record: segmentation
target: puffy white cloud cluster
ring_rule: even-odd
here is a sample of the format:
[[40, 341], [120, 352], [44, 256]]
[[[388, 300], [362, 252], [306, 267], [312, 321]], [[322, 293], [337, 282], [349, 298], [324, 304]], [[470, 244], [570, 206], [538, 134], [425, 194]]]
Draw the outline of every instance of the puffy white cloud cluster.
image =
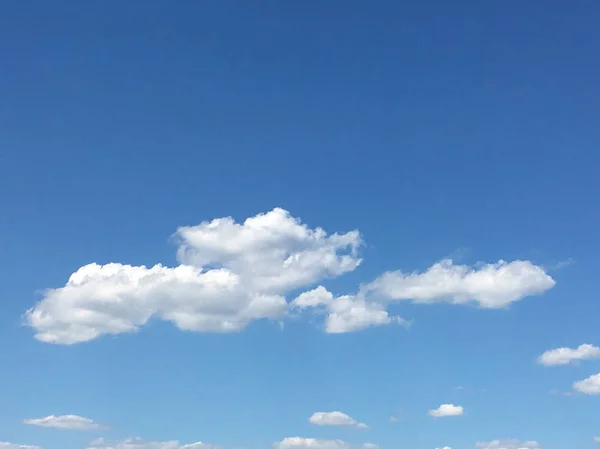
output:
[[538, 357], [538, 363], [547, 366], [566, 365], [576, 361], [600, 358], [600, 348], [590, 344], [583, 344], [578, 347], [573, 349], [571, 348], [564, 347], [548, 350]]
[[114, 263], [105, 265], [89, 264], [73, 273], [64, 287], [48, 290], [42, 300], [26, 314], [27, 321], [37, 332], [36, 337], [45, 342], [68, 344], [92, 340], [103, 334], [116, 334], [136, 331], [153, 316], [172, 322], [180, 329], [201, 332], [238, 332], [253, 320], [280, 318], [288, 310], [284, 294], [306, 285], [354, 270], [362, 260], [356, 254], [361, 241], [358, 231], [329, 235], [319, 228], [311, 229], [279, 208], [267, 213], [250, 218], [240, 225], [230, 218], [217, 219], [191, 227], [181, 227], [176, 234], [179, 243], [178, 258], [182, 265], [173, 268], [156, 265], [151, 268]]
[[[545, 352], [537, 358], [538, 363], [547, 366], [567, 365], [573, 362], [600, 358], [600, 348], [590, 344], [582, 344], [578, 347], [573, 349], [567, 347], [563, 347], [551, 350]], [[573, 383], [573, 389], [578, 392], [588, 395], [593, 395], [600, 394], [600, 372], [587, 378]]]
[[[499, 262], [474, 266], [456, 265], [450, 260], [443, 260], [421, 273], [389, 272], [362, 286], [356, 294], [337, 296], [317, 284], [357, 269], [362, 260], [357, 253], [362, 243], [358, 230], [329, 234], [321, 228], [311, 228], [282, 209], [277, 208], [237, 223], [230, 217], [203, 222], [196, 226], [178, 228], [176, 235], [179, 266], [169, 268], [159, 264], [151, 267], [112, 263], [101, 265], [92, 262], [74, 272], [63, 287], [48, 289], [41, 300], [25, 314], [26, 323], [34, 329], [36, 338], [47, 343], [70, 344], [89, 341], [104, 335], [136, 332], [152, 317], [171, 322], [180, 329], [199, 332], [235, 332], [243, 330], [250, 322], [263, 319], [279, 320], [292, 311], [326, 311], [325, 328], [328, 333], [344, 333], [392, 323], [406, 324], [405, 319], [388, 315], [387, 306], [392, 301], [412, 301], [418, 303], [449, 302], [455, 304], [473, 303], [486, 308], [501, 308], [530, 295], [540, 294], [554, 286], [554, 281], [542, 268], [527, 261]], [[287, 297], [298, 290], [305, 291], [292, 301]]]

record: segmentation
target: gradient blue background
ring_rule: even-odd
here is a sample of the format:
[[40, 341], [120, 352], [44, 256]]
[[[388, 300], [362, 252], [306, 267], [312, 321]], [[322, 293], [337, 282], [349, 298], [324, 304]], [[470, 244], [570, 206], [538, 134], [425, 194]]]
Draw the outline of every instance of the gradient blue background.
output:
[[[599, 342], [598, 261], [600, 134], [600, 3], [593, 1], [266, 1], [17, 1], [0, 4], [0, 440], [41, 445], [46, 449], [82, 449], [94, 437], [196, 440], [260, 449], [289, 435], [377, 442], [384, 449], [472, 448], [475, 441], [502, 438], [536, 439], [551, 449], [593, 448], [592, 436], [600, 434], [599, 397], [552, 395], [550, 390], [569, 391], [572, 382], [600, 371], [600, 362], [550, 369], [534, 365], [534, 358], [548, 348]], [[482, 311], [467, 307], [402, 305], [397, 311], [416, 322], [410, 331], [392, 326], [346, 335], [326, 335], [307, 322], [288, 322], [284, 331], [268, 323], [256, 323], [241, 335], [205, 335], [179, 332], [169, 324], [154, 324], [137, 334], [66, 347], [41, 344], [21, 322], [21, 314], [40, 298], [40, 289], [62, 286], [72, 272], [85, 263], [175, 264], [175, 248], [168, 238], [178, 227], [229, 214], [239, 219], [281, 206], [310, 225], [333, 231], [361, 230], [367, 242], [359, 270], [325, 285], [341, 293], [389, 269], [420, 270], [452, 254], [461, 262], [527, 259], [551, 268], [571, 257], [576, 263], [551, 272], [558, 285], [544, 296], [517, 303], [508, 311]], [[69, 412], [111, 425], [112, 431], [84, 433], [21, 426], [21, 419]], [[373, 426], [368, 432], [316, 427], [306, 421], [312, 412], [339, 409]], [[425, 412], [443, 402], [462, 404], [467, 415], [456, 419], [432, 420]], [[395, 424], [386, 421], [401, 410], [403, 418]]]

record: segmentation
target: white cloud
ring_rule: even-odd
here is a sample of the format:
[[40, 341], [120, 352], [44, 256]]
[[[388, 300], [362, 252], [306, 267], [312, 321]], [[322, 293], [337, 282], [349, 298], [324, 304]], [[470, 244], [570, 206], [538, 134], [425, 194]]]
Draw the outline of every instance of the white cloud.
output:
[[475, 446], [479, 449], [542, 449], [539, 443], [535, 441], [522, 441], [515, 439], [501, 439], [499, 440], [495, 440], [488, 442], [477, 442]]
[[312, 290], [304, 292], [294, 299], [293, 303], [294, 307], [303, 308], [324, 306], [329, 307], [334, 301], [334, 295], [322, 286], [318, 286], [318, 287]]
[[[118, 263], [84, 265], [73, 273], [63, 287], [48, 289], [41, 300], [25, 314], [25, 322], [34, 329], [36, 338], [47, 343], [68, 344], [89, 341], [101, 336], [136, 332], [152, 318], [169, 321], [180, 329], [198, 332], [238, 332], [255, 320], [268, 319], [281, 323], [291, 307], [286, 297], [292, 293], [312, 288], [320, 282], [353, 271], [362, 262], [357, 253], [362, 243], [359, 231], [329, 234], [320, 228], [310, 228], [284, 210], [277, 208], [237, 223], [230, 217], [204, 222], [196, 226], [180, 227], [176, 232], [178, 267], [166, 267], [159, 264], [149, 268]], [[454, 303], [476, 302], [484, 307], [499, 308], [528, 296], [541, 293], [554, 285], [554, 280], [539, 267], [528, 261], [503, 262], [470, 267], [443, 260], [422, 273], [389, 272], [359, 289], [356, 294], [337, 296], [320, 287], [298, 295], [291, 305], [294, 310], [326, 311], [325, 329], [329, 333], [344, 333], [393, 323], [408, 324], [403, 318], [388, 315], [387, 306], [391, 300], [409, 300], [419, 303], [447, 301]]]
[[563, 347], [547, 351], [538, 357], [538, 363], [547, 366], [566, 365], [574, 361], [581, 360], [600, 358], [600, 348], [597, 347], [590, 344], [583, 344], [574, 349]]
[[105, 265], [90, 264], [81, 268], [71, 276], [65, 287], [48, 291], [44, 299], [28, 312], [28, 321], [37, 331], [36, 337], [43, 342], [69, 344], [92, 340], [104, 334], [117, 334], [136, 331], [154, 315], [172, 322], [180, 329], [201, 332], [230, 332], [242, 330], [252, 320], [263, 318], [275, 318], [281, 316], [286, 308], [285, 300], [282, 296], [247, 292], [239, 276], [224, 269], [205, 271], [199, 268], [183, 265], [171, 269], [160, 265], [149, 268], [112, 263]]
[[438, 449], [452, 449], [452, 448], [448, 446], [445, 446], [441, 448], [435, 448]]
[[452, 260], [447, 259], [435, 264], [423, 273], [413, 273], [407, 274], [400, 271], [388, 272], [364, 287], [365, 292], [381, 296], [390, 300], [409, 300], [418, 303], [448, 302], [458, 304], [474, 302], [485, 308], [502, 308], [527, 296], [541, 294], [555, 285], [555, 281], [540, 267], [533, 264], [529, 261], [520, 261], [506, 262], [502, 260], [492, 264], [480, 264], [475, 267], [453, 264]]
[[400, 317], [388, 315], [387, 306], [388, 301], [408, 300], [419, 303], [449, 302], [455, 304], [462, 304], [473, 302], [484, 308], [502, 308], [527, 296], [540, 294], [554, 286], [555, 282], [542, 268], [527, 261], [499, 262], [492, 264], [480, 264], [476, 267], [469, 267], [465, 265], [454, 265], [451, 260], [443, 260], [422, 273], [405, 274], [399, 271], [386, 273], [370, 283], [363, 285], [357, 294], [336, 297], [321, 286], [300, 295], [294, 300], [293, 305], [300, 309], [313, 308], [320, 308], [327, 311], [326, 328], [327, 333], [341, 333], [357, 331], [368, 327], [385, 325], [393, 323], [408, 325], [407, 321]]
[[399, 317], [390, 317], [383, 304], [368, 301], [362, 298], [354, 296], [339, 296], [329, 305], [329, 314], [326, 321], [326, 332], [331, 333], [344, 333], [358, 331], [368, 327], [385, 325], [393, 323], [404, 324], [408, 324], [405, 320]]
[[314, 308], [321, 308], [327, 311], [327, 316], [325, 326], [326, 333], [343, 333], [356, 331], [375, 326], [386, 325], [395, 322], [401, 324], [408, 324], [402, 318], [389, 316], [384, 304], [366, 300], [365, 298], [359, 296], [347, 295], [336, 297], [322, 286], [320, 286], [312, 290], [302, 293], [297, 298], [292, 301], [292, 306], [299, 309]]
[[88, 449], [218, 449], [219, 446], [201, 442], [197, 442], [189, 444], [180, 444], [177, 440], [165, 441], [147, 441], [140, 438], [129, 438], [124, 440], [113, 442], [107, 442], [102, 437], [91, 442]]
[[347, 442], [339, 439], [333, 440], [321, 440], [312, 438], [292, 437], [287, 437], [280, 441], [275, 443], [274, 444], [275, 449], [379, 449], [378, 445], [373, 443], [353, 444]]
[[228, 218], [217, 219], [197, 226], [180, 228], [176, 235], [179, 241], [178, 258], [182, 264], [173, 268], [157, 265], [151, 268], [113, 263], [105, 265], [89, 264], [73, 273], [64, 287], [48, 290], [41, 301], [25, 314], [27, 323], [36, 330], [36, 338], [44, 342], [66, 344], [88, 341], [105, 334], [117, 334], [136, 331], [153, 316], [172, 322], [180, 329], [201, 332], [238, 332], [255, 319], [278, 319], [286, 312], [287, 304], [284, 295], [290, 291], [355, 269], [361, 261], [356, 254], [361, 242], [358, 231], [329, 235], [320, 228], [311, 229], [279, 208], [270, 212], [252, 217], [239, 224]]
[[358, 231], [329, 235], [321, 228], [311, 229], [282, 209], [277, 208], [269, 212], [246, 219], [243, 224], [236, 224], [232, 218], [221, 218], [195, 226], [178, 228], [177, 234], [181, 243], [178, 252], [178, 259], [182, 263], [200, 267], [215, 265], [222, 266], [241, 276], [246, 287], [256, 291], [276, 293], [285, 292], [311, 284], [318, 280], [337, 276], [354, 270], [361, 262], [356, 253], [362, 242]]
[[600, 436], [594, 436], [593, 438], [594, 442], [600, 443]]
[[57, 416], [52, 415], [42, 418], [26, 419], [22, 422], [25, 424], [59, 429], [80, 430], [87, 430], [100, 429], [101, 427], [99, 424], [90, 419], [74, 415], [67, 415]]
[[340, 411], [335, 411], [331, 412], [315, 412], [309, 419], [310, 423], [321, 426], [332, 426], [351, 427], [361, 429], [368, 429], [369, 427], [367, 424], [359, 422], [348, 415]]
[[391, 416], [388, 420], [389, 422], [394, 423], [398, 421], [399, 419], [399, 418], [395, 416]]
[[0, 449], [43, 449], [39, 446], [29, 445], [16, 444], [7, 442], [1, 442], [0, 440]]
[[587, 378], [583, 380], [575, 382], [573, 386], [574, 389], [582, 393], [590, 395], [600, 394], [600, 372]]
[[428, 412], [429, 416], [437, 418], [440, 417], [459, 416], [463, 415], [464, 410], [462, 406], [457, 406], [453, 404], [441, 404], [437, 409], [433, 409]]

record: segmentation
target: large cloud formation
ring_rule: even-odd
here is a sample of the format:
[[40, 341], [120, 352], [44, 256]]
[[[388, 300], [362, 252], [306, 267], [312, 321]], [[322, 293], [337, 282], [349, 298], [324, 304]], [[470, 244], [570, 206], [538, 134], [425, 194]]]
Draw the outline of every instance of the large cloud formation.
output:
[[[250, 322], [262, 319], [280, 320], [291, 311], [326, 311], [325, 330], [330, 333], [351, 332], [374, 326], [405, 322], [402, 318], [390, 316], [386, 308], [390, 301], [408, 300], [418, 303], [448, 302], [456, 304], [474, 303], [487, 308], [501, 308], [530, 295], [540, 294], [553, 287], [555, 282], [542, 268], [527, 261], [500, 262], [472, 267], [443, 260], [422, 273], [389, 272], [362, 287], [353, 295], [337, 296], [317, 284], [355, 270], [362, 261], [358, 254], [362, 241], [358, 230], [329, 234], [321, 228], [311, 228], [280, 207], [249, 218], [238, 224], [230, 217], [203, 222], [196, 226], [178, 228], [175, 236], [178, 242], [178, 267], [166, 267], [160, 264], [151, 267], [112, 263], [101, 265], [92, 262], [74, 272], [63, 287], [48, 289], [41, 300], [25, 314], [25, 322], [34, 329], [37, 340], [58, 344], [71, 344], [88, 341], [106, 335], [136, 332], [152, 317], [172, 322], [179, 329], [200, 332], [235, 332], [243, 330]], [[291, 302], [288, 297], [292, 292], [306, 291]]]

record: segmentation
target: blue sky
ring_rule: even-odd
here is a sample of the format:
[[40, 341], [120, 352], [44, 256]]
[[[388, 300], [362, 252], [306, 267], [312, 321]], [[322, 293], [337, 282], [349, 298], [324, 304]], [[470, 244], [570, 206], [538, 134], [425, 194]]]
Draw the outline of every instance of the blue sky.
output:
[[438, 449], [564, 449], [597, 447], [600, 380], [597, 261], [600, 74], [600, 3], [589, 1], [427, 2], [207, 1], [30, 1], [9, 2], [0, 6], [0, 361], [0, 449], [109, 449], [263, 449]]

